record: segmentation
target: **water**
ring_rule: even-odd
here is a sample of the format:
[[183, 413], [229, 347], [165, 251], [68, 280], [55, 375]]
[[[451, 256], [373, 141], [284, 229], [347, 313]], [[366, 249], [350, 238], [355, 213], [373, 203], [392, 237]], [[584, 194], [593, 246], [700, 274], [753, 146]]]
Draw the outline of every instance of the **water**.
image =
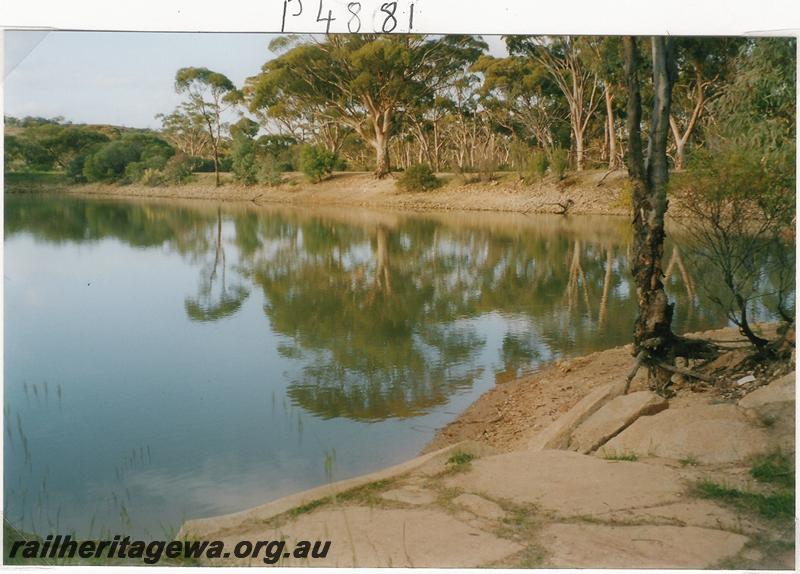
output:
[[[43, 533], [171, 535], [185, 519], [236, 511], [326, 482], [364, 473], [413, 457], [443, 427], [487, 389], [555, 358], [581, 354], [629, 342], [636, 309], [626, 262], [632, 241], [627, 219], [473, 214], [415, 215], [351, 209], [253, 208], [200, 203], [5, 196], [5, 515], [16, 529]], [[702, 296], [709, 276], [681, 268], [676, 259], [667, 287], [676, 304], [675, 329], [685, 331], [725, 325], [725, 316]], [[671, 259], [675, 246], [669, 242], [665, 254]]]

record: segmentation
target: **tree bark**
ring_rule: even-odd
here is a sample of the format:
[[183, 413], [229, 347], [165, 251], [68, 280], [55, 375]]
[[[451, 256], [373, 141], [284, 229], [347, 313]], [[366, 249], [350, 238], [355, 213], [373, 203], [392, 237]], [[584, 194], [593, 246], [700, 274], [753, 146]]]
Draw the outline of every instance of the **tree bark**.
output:
[[614, 123], [613, 100], [614, 96], [611, 92], [611, 86], [606, 84], [604, 92], [605, 92], [605, 97], [607, 118], [608, 150], [609, 170], [617, 169], [619, 165], [617, 154], [617, 144]]
[[573, 130], [575, 140], [576, 162], [576, 171], [583, 171], [584, 163], [584, 135], [582, 130], [578, 127], [574, 127]]
[[638, 58], [635, 37], [625, 37], [623, 41], [626, 81], [628, 90], [627, 125], [629, 136], [628, 170], [633, 186], [633, 210], [634, 244], [632, 268], [635, 281], [639, 312], [634, 329], [634, 356], [644, 351], [654, 361], [671, 363], [674, 359], [672, 352], [673, 335], [671, 328], [673, 305], [669, 303], [662, 281], [662, 262], [664, 238], [664, 218], [667, 207], [666, 191], [667, 177], [667, 165], [666, 148], [673, 77], [671, 70], [671, 40], [661, 37], [652, 37], [654, 98], [646, 165], [642, 155], [641, 128], [641, 102], [638, 73]]

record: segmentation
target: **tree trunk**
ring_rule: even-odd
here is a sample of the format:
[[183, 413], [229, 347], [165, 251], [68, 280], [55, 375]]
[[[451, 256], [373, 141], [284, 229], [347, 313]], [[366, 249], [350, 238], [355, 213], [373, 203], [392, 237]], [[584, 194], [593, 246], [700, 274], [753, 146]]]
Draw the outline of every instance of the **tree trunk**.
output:
[[573, 130], [575, 141], [576, 163], [576, 171], [582, 171], [584, 164], [584, 146], [583, 131], [578, 127], [574, 127]]
[[386, 176], [389, 172], [389, 156], [386, 138], [378, 137], [373, 143], [376, 153], [376, 165], [375, 176], [380, 179]]
[[684, 166], [685, 156], [685, 140], [681, 139], [677, 139], [675, 143], [676, 143], [675, 163], [675, 169], [678, 171], [682, 170]]
[[219, 161], [219, 156], [218, 149], [215, 145], [214, 150], [214, 160], [215, 182], [215, 187], [219, 187], [220, 185]]
[[672, 362], [672, 345], [674, 336], [670, 328], [674, 305], [669, 303], [662, 281], [662, 261], [664, 237], [664, 218], [667, 206], [666, 192], [667, 176], [666, 145], [672, 86], [670, 40], [663, 37], [652, 37], [654, 99], [646, 166], [642, 156], [641, 135], [641, 101], [639, 87], [636, 41], [634, 37], [625, 37], [623, 41], [626, 79], [628, 91], [627, 124], [629, 135], [628, 170], [633, 186], [633, 210], [634, 244], [632, 268], [635, 281], [639, 312], [634, 329], [634, 356], [644, 351], [653, 362]]
[[616, 137], [614, 124], [613, 101], [613, 95], [611, 92], [611, 87], [607, 84], [604, 91], [605, 95], [607, 118], [608, 150], [609, 170], [613, 170], [618, 168], [617, 147]]

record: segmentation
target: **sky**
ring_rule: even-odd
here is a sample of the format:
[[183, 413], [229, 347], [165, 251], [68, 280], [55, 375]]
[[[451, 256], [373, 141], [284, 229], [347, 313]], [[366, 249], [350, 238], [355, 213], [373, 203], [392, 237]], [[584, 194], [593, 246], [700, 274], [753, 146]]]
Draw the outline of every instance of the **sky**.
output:
[[[273, 57], [267, 47], [274, 34], [167, 33], [117, 32], [7, 31], [5, 35], [4, 114], [17, 117], [31, 116], [50, 117], [62, 116], [73, 123], [92, 123], [155, 128], [160, 126], [155, 114], [170, 112], [181, 102], [173, 87], [175, 71], [185, 66], [206, 67], [225, 74], [240, 88], [246, 78], [256, 74], [265, 61]], [[493, 54], [502, 55], [506, 50], [499, 36], [485, 37]]]

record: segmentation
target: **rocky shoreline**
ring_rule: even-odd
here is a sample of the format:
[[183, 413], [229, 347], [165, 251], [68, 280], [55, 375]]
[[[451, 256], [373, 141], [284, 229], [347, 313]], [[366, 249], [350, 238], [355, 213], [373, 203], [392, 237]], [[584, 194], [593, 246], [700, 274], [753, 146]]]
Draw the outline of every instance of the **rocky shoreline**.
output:
[[718, 380], [716, 385], [676, 384], [675, 395], [667, 400], [647, 390], [645, 376], [638, 374], [628, 395], [623, 394], [625, 376], [631, 361], [630, 349], [622, 347], [551, 365], [543, 371], [492, 389], [438, 435], [421, 456], [391, 469], [318, 488], [233, 515], [188, 521], [181, 529], [180, 537], [229, 540], [321, 538], [333, 540], [330, 555], [312, 563], [285, 561], [284, 566], [439, 567], [749, 568], [793, 569], [794, 565], [794, 479], [795, 377], [793, 360], [775, 363], [768, 369], [752, 369], [745, 354], [746, 345], [732, 328], [702, 334], [724, 344], [728, 350], [708, 368]]

